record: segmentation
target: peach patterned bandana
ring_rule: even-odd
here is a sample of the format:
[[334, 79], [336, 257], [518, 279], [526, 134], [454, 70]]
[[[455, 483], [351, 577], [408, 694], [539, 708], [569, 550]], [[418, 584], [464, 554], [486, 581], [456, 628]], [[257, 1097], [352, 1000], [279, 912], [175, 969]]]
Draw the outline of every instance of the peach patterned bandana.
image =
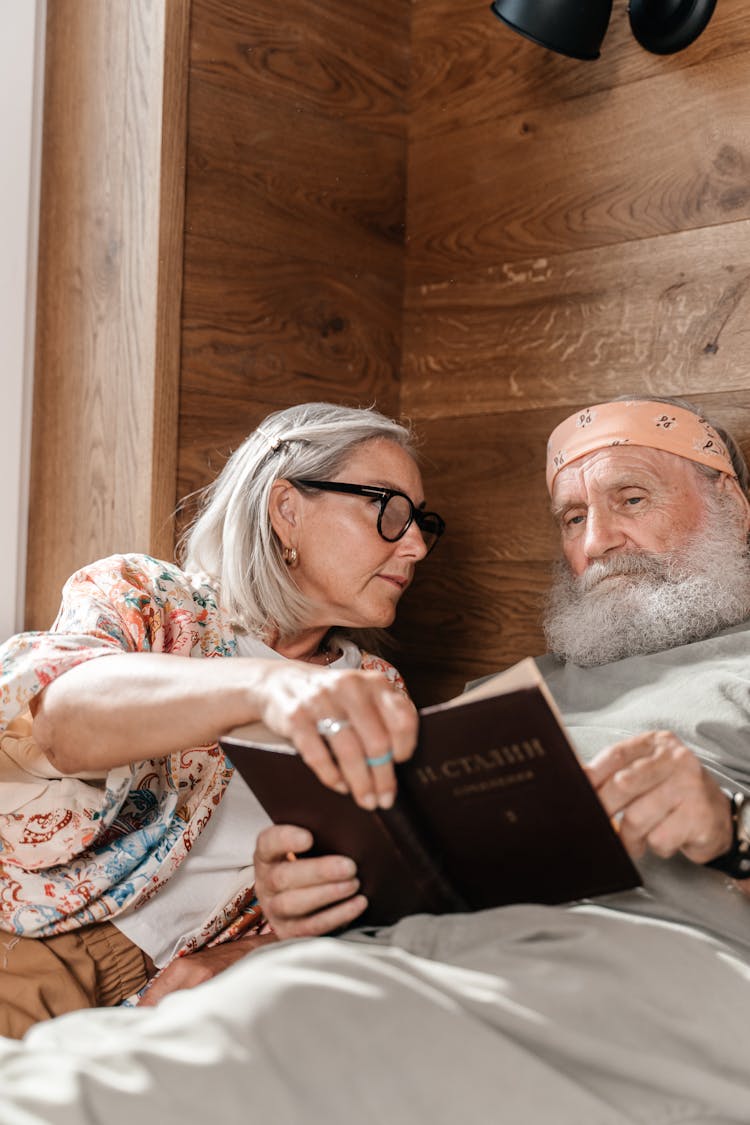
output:
[[547, 449], [547, 485], [551, 493], [554, 479], [563, 467], [580, 458], [603, 448], [619, 445], [634, 445], [663, 450], [711, 467], [732, 477], [736, 477], [729, 453], [715, 430], [703, 417], [685, 409], [660, 402], [634, 400], [602, 403], [588, 407], [570, 416], [557, 426], [550, 436]]

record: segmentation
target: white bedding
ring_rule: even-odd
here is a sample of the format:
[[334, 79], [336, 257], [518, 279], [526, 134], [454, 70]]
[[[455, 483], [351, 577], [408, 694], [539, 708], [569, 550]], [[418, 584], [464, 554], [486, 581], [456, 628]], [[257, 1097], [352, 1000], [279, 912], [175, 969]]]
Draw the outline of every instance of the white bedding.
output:
[[170, 997], [157, 1009], [76, 1012], [33, 1028], [22, 1042], [0, 1042], [0, 1122], [4, 1125], [183, 1125], [186, 1121], [404, 1125], [506, 1122], [516, 1125], [652, 1125], [746, 1123], [750, 1120], [750, 968], [731, 948], [695, 930], [589, 905], [565, 909], [522, 905], [468, 916], [408, 918], [373, 943], [365, 937], [291, 942], [257, 951], [209, 984]]

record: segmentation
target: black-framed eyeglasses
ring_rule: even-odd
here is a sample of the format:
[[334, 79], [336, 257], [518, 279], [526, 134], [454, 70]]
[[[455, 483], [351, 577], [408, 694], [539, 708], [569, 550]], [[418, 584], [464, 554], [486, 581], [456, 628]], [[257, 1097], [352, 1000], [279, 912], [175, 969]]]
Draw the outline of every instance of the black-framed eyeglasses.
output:
[[417, 508], [404, 492], [383, 487], [353, 484], [336, 481], [324, 481], [298, 478], [292, 481], [295, 486], [299, 485], [309, 488], [370, 497], [379, 501], [380, 507], [377, 522], [377, 530], [381, 537], [388, 542], [396, 542], [405, 535], [412, 523], [416, 523], [422, 535], [428, 554], [434, 548], [445, 529], [445, 522], [438, 514]]

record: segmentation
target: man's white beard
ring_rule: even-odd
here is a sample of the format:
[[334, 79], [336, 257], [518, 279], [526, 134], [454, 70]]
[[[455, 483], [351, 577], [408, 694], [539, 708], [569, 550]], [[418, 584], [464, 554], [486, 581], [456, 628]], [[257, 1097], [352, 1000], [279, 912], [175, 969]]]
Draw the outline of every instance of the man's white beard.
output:
[[582, 575], [576, 578], [565, 563], [559, 562], [547, 603], [544, 626], [549, 651], [562, 660], [583, 666], [600, 665], [631, 656], [665, 650], [709, 637], [750, 617], [750, 555], [743, 535], [738, 528], [736, 512], [713, 495], [706, 504], [709, 530], [695, 534], [683, 548], [673, 554], [623, 553], [592, 563]]

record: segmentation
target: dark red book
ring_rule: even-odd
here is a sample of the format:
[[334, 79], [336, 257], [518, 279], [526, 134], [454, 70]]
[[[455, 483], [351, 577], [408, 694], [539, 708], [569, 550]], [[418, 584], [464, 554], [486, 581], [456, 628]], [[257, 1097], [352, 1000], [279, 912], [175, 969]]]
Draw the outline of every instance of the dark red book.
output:
[[639, 886], [640, 877], [568, 740], [554, 702], [533, 660], [526, 660], [449, 702], [420, 710], [419, 743], [412, 759], [397, 766], [398, 796], [393, 809], [368, 812], [322, 784], [288, 744], [258, 722], [234, 729], [220, 743], [274, 822], [298, 824], [310, 829], [315, 839], [314, 853], [351, 855], [370, 906], [356, 924], [388, 924], [407, 914], [455, 912], [523, 902], [557, 904]]

